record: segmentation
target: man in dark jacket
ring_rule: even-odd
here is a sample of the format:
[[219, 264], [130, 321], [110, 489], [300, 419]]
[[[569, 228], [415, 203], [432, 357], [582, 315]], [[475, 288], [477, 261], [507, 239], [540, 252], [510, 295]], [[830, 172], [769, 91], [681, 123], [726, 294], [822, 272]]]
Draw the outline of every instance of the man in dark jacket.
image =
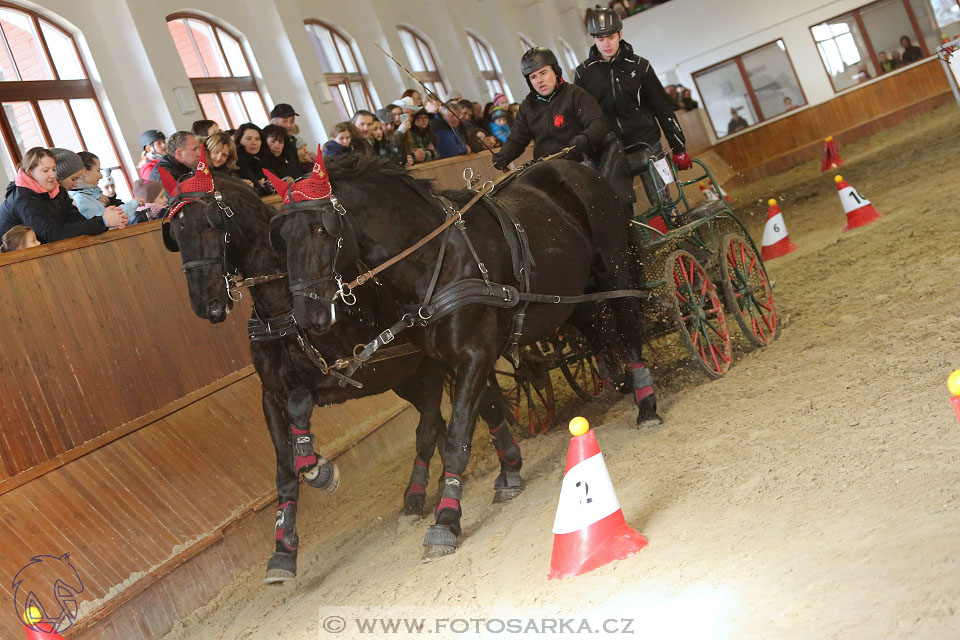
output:
[[662, 151], [661, 128], [672, 151], [674, 164], [681, 170], [689, 169], [693, 164], [685, 150], [685, 137], [674, 113], [674, 106], [659, 80], [649, 61], [635, 54], [630, 44], [622, 40], [622, 21], [615, 11], [608, 9], [596, 9], [588, 20], [588, 31], [595, 41], [588, 58], [577, 67], [574, 82], [595, 97], [600, 104], [610, 127], [622, 141], [626, 151], [632, 174], [641, 176], [646, 194], [652, 205], [658, 202], [658, 194], [667, 195], [663, 182], [650, 176], [647, 163], [650, 157]]
[[[161, 167], [168, 171], [174, 178], [178, 180], [185, 175], [195, 170], [200, 160], [200, 144], [196, 137], [191, 132], [183, 131], [177, 131], [167, 139], [167, 152], [156, 165], [150, 173], [149, 179], [162, 183], [159, 171]], [[167, 194], [172, 197], [176, 194]]]
[[551, 50], [541, 47], [534, 47], [527, 51], [521, 59], [521, 70], [531, 91], [521, 104], [518, 114], [509, 136], [499, 152], [493, 155], [494, 165], [500, 169], [506, 169], [510, 162], [521, 155], [532, 138], [534, 145], [534, 157], [539, 158], [550, 155], [570, 146], [576, 147], [567, 157], [578, 161], [583, 159], [584, 154], [592, 151], [603, 139], [608, 129], [600, 106], [595, 99], [580, 87], [564, 82], [556, 56]]

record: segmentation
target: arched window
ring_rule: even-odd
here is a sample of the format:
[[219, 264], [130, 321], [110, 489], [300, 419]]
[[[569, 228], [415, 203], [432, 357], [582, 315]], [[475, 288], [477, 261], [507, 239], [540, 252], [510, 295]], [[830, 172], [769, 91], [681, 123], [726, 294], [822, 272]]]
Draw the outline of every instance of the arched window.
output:
[[27, 149], [34, 147], [60, 147], [76, 151], [87, 150], [100, 157], [102, 169], [114, 169], [118, 191], [123, 198], [130, 195], [130, 184], [113, 139], [108, 129], [89, 74], [71, 35], [45, 18], [31, 11], [0, 2], [0, 125], [3, 141], [13, 163], [18, 165]]
[[566, 65], [571, 73], [571, 78], [573, 72], [579, 65], [580, 61], [570, 45], [564, 39], [559, 39], [562, 51], [562, 55]]
[[443, 98], [446, 91], [446, 86], [438, 70], [435, 57], [430, 47], [422, 38], [407, 27], [397, 26], [398, 31], [412, 69], [414, 76], [440, 98]]
[[343, 34], [330, 25], [314, 20], [306, 20], [305, 25], [324, 72], [325, 78], [341, 116], [346, 121], [359, 109], [374, 111], [375, 106], [362, 71], [359, 54]]
[[522, 51], [525, 52], [534, 47], [535, 46], [527, 37], [522, 34], [518, 34], [521, 46]]
[[476, 61], [487, 86], [488, 92], [491, 98], [498, 94], [504, 94], [510, 102], [514, 101], [508, 87], [502, 81], [499, 63], [495, 55], [489, 47], [474, 34], [467, 32], [468, 39]]
[[221, 27], [199, 16], [179, 13], [168, 16], [168, 27], [175, 43], [181, 60], [202, 108], [204, 118], [215, 121], [221, 129], [238, 128], [241, 123], [250, 122], [264, 126], [268, 121], [266, 108], [247, 58], [239, 39]]

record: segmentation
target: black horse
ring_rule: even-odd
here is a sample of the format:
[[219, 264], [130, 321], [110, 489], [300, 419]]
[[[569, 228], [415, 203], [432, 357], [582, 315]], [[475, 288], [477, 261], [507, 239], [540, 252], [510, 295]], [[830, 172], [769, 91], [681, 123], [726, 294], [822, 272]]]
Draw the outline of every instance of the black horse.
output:
[[[487, 294], [486, 303], [462, 306], [438, 319], [431, 316], [438, 306], [425, 303], [502, 291], [505, 300], [513, 295], [496, 283], [524, 286], [528, 278], [530, 292], [566, 296], [583, 294], [592, 275], [599, 291], [630, 288], [625, 208], [607, 183], [593, 170], [571, 161], [559, 160], [532, 166], [496, 192], [498, 204], [479, 204], [465, 215], [466, 230], [435, 240], [382, 272], [378, 278], [397, 292], [407, 325], [423, 325], [407, 332], [427, 359], [450, 371], [453, 379], [452, 412], [442, 453], [445, 490], [425, 539], [425, 559], [453, 553], [461, 530], [462, 475], [470, 455], [470, 445], [483, 393], [496, 360], [512, 347], [517, 333], [522, 346], [549, 335], [572, 313], [573, 305], [533, 303], [526, 307], [521, 327], [516, 308]], [[297, 320], [319, 334], [335, 326], [337, 311], [350, 296], [348, 269], [359, 260], [370, 265], [380, 264], [403, 251], [455, 214], [448, 201], [461, 207], [473, 192], [444, 192], [447, 203], [432, 194], [424, 183], [375, 159], [355, 156], [331, 162], [329, 179], [319, 161], [310, 178], [296, 182], [291, 189], [304, 195], [296, 210], [274, 219], [270, 240], [287, 254], [287, 267]], [[579, 326], [599, 345], [609, 344], [611, 334], [626, 343], [639, 410], [638, 423], [657, 416], [650, 377], [640, 360], [641, 330], [637, 300], [621, 299], [612, 304], [618, 327]], [[529, 253], [517, 270], [517, 254]]]
[[[310, 419], [314, 405], [323, 406], [392, 389], [420, 411], [413, 473], [403, 496], [403, 515], [420, 516], [424, 507], [429, 463], [445, 425], [440, 411], [441, 389], [445, 371], [415, 349], [396, 349], [402, 354], [365, 365], [354, 377], [364, 388], [341, 384], [333, 368], [336, 358], [350, 356], [357, 344], [366, 340], [372, 323], [395, 317], [394, 296], [379, 284], [363, 294], [333, 331], [320, 336], [295, 324], [291, 292], [281, 276], [286, 262], [267, 242], [270, 219], [275, 212], [241, 182], [218, 177], [215, 189], [204, 158], [197, 172], [177, 184], [169, 174], [164, 176], [165, 188], [174, 195], [162, 232], [168, 249], [181, 252], [193, 312], [213, 323], [223, 322], [232, 307], [239, 283], [250, 286], [254, 307], [249, 329], [252, 360], [261, 380], [263, 410], [276, 452], [278, 501], [275, 550], [267, 565], [266, 583], [289, 581], [296, 575], [298, 541], [296, 518], [300, 476], [314, 487], [335, 491], [338, 481], [337, 467], [313, 451]], [[496, 395], [488, 394], [483, 408], [501, 463], [501, 473], [495, 481], [495, 502], [510, 500], [523, 489], [520, 451], [506, 424]]]

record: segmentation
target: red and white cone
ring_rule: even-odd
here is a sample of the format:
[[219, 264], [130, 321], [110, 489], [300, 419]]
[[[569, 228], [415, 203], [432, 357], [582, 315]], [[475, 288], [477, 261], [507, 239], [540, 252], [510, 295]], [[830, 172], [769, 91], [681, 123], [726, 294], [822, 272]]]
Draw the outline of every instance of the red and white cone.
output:
[[825, 144], [821, 168], [822, 172], [839, 168], [843, 163], [843, 161], [839, 154], [836, 143], [833, 136], [828, 136], [825, 140]]
[[797, 249], [796, 245], [790, 240], [782, 213], [775, 199], [770, 199], [768, 203], [769, 209], [762, 239], [761, 258], [766, 261], [786, 255]]
[[23, 621], [25, 626], [26, 640], [63, 640], [62, 636], [54, 631], [53, 626], [43, 620], [42, 612], [37, 607], [30, 607], [22, 615]]
[[578, 417], [570, 421], [570, 430], [573, 435], [569, 446], [566, 468], [553, 529], [555, 533], [549, 578], [556, 579], [579, 575], [600, 567], [614, 560], [629, 557], [647, 545], [647, 539], [626, 523], [596, 439], [586, 419]]
[[960, 370], [954, 370], [948, 378], [948, 388], [951, 394], [951, 403], [954, 409], [959, 422], [960, 420]]
[[834, 177], [847, 220], [843, 230], [845, 231], [866, 225], [880, 218], [880, 214], [866, 198], [860, 194], [839, 175]]
[[[715, 201], [719, 201], [719, 197], [711, 182], [705, 180], [698, 185], [702, 196], [705, 202]], [[725, 201], [729, 202], [730, 200], [728, 195], [722, 187], [721, 185], [717, 184], [716, 186]]]

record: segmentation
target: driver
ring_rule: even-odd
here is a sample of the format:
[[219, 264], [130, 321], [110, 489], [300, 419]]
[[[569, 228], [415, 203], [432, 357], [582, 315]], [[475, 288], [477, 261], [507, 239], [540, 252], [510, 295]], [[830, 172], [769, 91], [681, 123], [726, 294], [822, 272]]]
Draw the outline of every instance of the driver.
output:
[[602, 110], [596, 100], [580, 87], [565, 82], [555, 54], [545, 47], [533, 47], [522, 55], [521, 70], [531, 91], [521, 104], [508, 138], [498, 153], [493, 154], [493, 164], [498, 169], [507, 170], [510, 163], [521, 155], [532, 138], [534, 145], [534, 158], [545, 157], [570, 146], [576, 147], [567, 155], [569, 159], [579, 161], [602, 141], [608, 129]]

